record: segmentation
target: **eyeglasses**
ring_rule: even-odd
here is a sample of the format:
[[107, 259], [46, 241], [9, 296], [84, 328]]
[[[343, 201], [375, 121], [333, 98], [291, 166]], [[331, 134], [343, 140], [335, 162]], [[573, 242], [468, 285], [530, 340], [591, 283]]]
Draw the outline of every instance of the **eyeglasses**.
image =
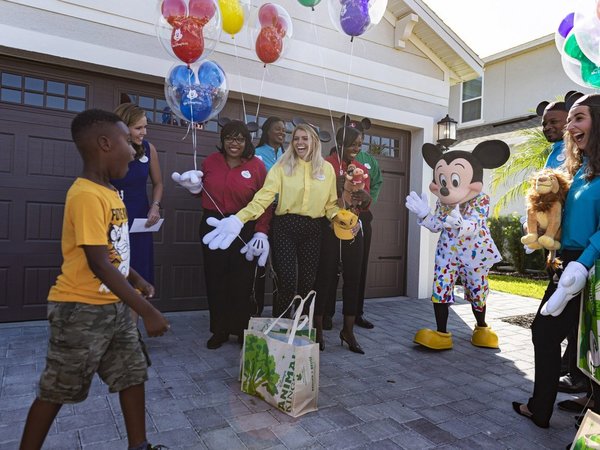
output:
[[241, 136], [235, 137], [234, 137], [229, 136], [224, 138], [224, 142], [230, 144], [234, 142], [234, 141], [239, 144], [244, 144], [245, 142], [245, 138]]

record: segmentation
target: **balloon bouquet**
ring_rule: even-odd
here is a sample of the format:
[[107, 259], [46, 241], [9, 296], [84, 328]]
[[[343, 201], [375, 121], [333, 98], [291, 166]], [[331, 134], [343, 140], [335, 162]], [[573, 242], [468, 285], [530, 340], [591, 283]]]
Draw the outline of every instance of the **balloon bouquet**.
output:
[[569, 79], [582, 86], [592, 88], [600, 88], [600, 4], [598, 0], [580, 0], [577, 4], [576, 10], [565, 17], [561, 22], [555, 34], [555, 41], [561, 57], [562, 66]]
[[351, 37], [351, 43], [355, 37], [363, 34], [381, 21], [386, 10], [387, 4], [387, 0], [328, 0], [328, 9], [330, 18], [332, 23], [337, 30], [342, 32]]
[[156, 33], [160, 43], [167, 53], [179, 61], [168, 71], [164, 85], [165, 99], [172, 113], [188, 125], [188, 133], [191, 133], [194, 152], [194, 169], [180, 174], [174, 171], [172, 178], [193, 193], [198, 193], [202, 188], [202, 172], [197, 170], [196, 153], [196, 126], [204, 123], [217, 116], [224, 106], [228, 96], [228, 88], [227, 79], [223, 70], [216, 62], [207, 59], [213, 52], [221, 34], [221, 13], [217, 0], [160, 0], [159, 5], [160, 12], [156, 26]]

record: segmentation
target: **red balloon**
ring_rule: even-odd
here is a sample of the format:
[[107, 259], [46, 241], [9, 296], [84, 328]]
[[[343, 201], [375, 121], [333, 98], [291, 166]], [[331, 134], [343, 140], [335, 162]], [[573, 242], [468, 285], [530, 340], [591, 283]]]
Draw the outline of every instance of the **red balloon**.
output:
[[203, 24], [201, 19], [194, 17], [187, 17], [178, 22], [177, 26], [174, 26], [171, 36], [171, 47], [175, 55], [182, 61], [188, 64], [192, 63], [200, 58], [204, 50]]
[[270, 26], [275, 25], [277, 20], [279, 16], [278, 11], [276, 6], [270, 3], [264, 3], [260, 8], [258, 14], [259, 21], [262, 27]]
[[256, 41], [256, 53], [260, 60], [266, 64], [275, 62], [281, 55], [283, 48], [283, 42], [282, 37], [277, 29], [273, 26], [269, 26], [261, 29]]
[[214, 15], [216, 11], [215, 3], [211, 0], [190, 0], [189, 5], [189, 15], [197, 18], [203, 22], [202, 25], [205, 25]]
[[282, 17], [277, 17], [275, 21], [274, 27], [277, 30], [281, 37], [285, 36], [287, 32], [287, 27], [288, 25], [286, 20]]
[[170, 25], [175, 26], [174, 23], [178, 20], [186, 16], [187, 13], [186, 8], [186, 3], [182, 0], [163, 0], [161, 4], [161, 13]]

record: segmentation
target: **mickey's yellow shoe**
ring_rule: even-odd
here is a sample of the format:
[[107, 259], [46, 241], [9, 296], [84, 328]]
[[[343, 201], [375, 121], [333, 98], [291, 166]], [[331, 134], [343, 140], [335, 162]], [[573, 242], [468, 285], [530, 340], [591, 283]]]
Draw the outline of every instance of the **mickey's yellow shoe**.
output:
[[498, 339], [497, 334], [492, 330], [490, 326], [484, 327], [475, 326], [472, 337], [471, 342], [474, 345], [479, 347], [494, 348], [499, 348]]
[[428, 348], [435, 350], [445, 350], [452, 349], [453, 344], [452, 341], [452, 334], [440, 332], [429, 329], [421, 329], [416, 333], [413, 341], [416, 343]]

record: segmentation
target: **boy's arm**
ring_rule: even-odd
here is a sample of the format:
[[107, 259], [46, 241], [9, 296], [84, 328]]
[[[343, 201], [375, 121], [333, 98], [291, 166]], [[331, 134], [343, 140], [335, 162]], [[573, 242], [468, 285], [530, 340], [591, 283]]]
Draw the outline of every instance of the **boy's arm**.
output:
[[133, 283], [138, 283], [144, 279], [133, 270], [132, 284], [129, 283], [116, 267], [111, 264], [108, 257], [107, 247], [104, 245], [82, 245], [88, 264], [91, 270], [111, 291], [115, 295], [142, 317], [148, 336], [153, 337], [163, 335], [169, 328], [169, 324], [162, 314], [134, 289]]
[[139, 290], [146, 299], [153, 298], [155, 291], [154, 286], [147, 281], [138, 273], [134, 269], [130, 267], [129, 271], [129, 275], [127, 279], [129, 282], [135, 289]]

